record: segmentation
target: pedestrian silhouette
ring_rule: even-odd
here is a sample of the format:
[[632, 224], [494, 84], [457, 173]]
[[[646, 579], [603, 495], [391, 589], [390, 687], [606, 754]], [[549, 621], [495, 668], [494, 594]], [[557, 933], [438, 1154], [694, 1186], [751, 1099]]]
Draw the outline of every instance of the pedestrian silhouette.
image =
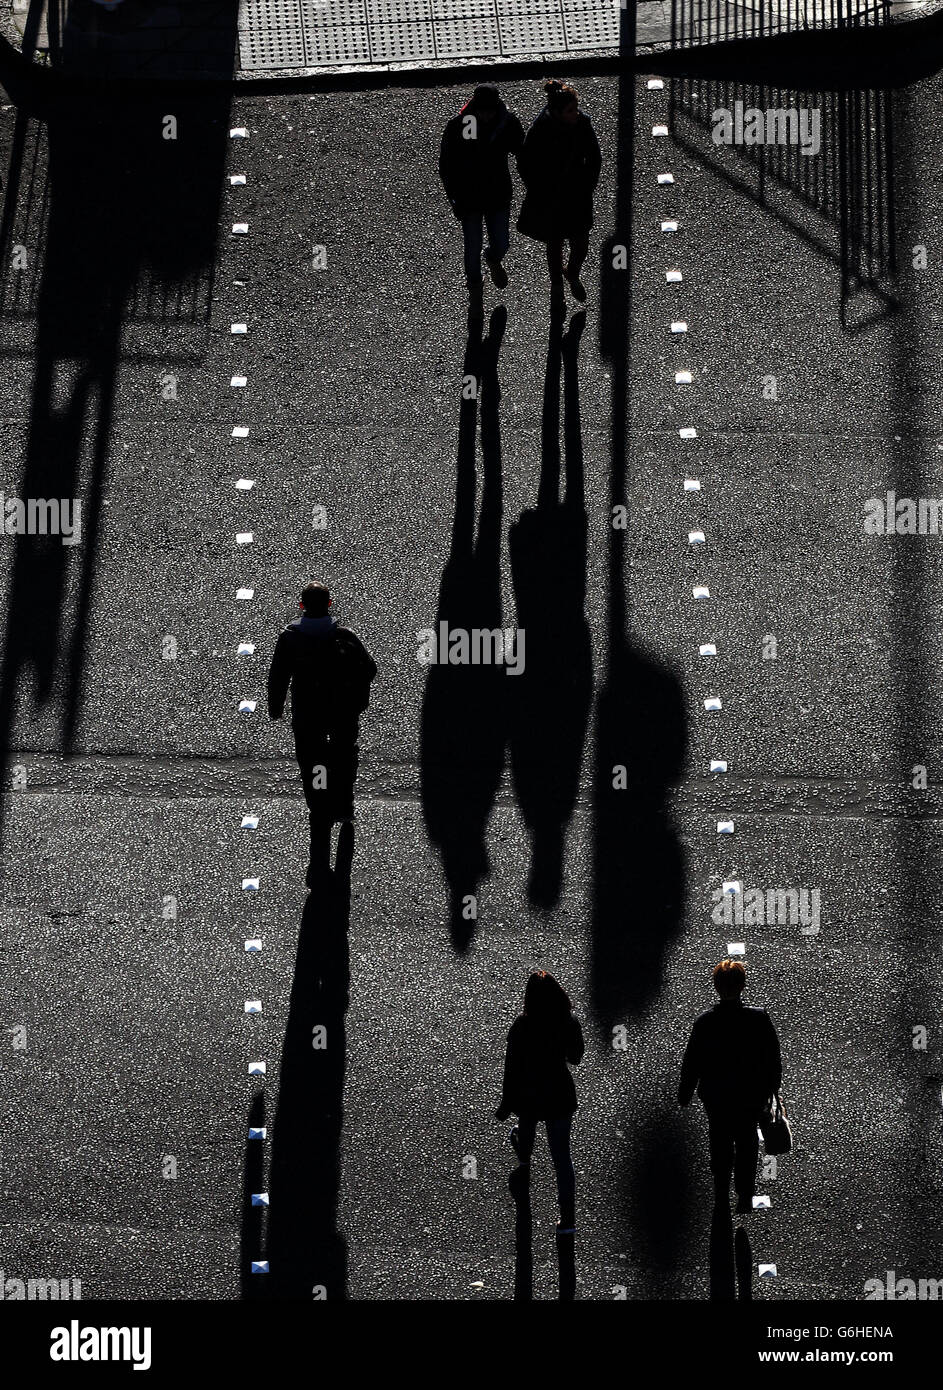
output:
[[281, 718], [289, 686], [291, 690], [291, 720], [297, 760], [310, 819], [313, 869], [325, 832], [333, 822], [352, 820], [354, 813], [354, 786], [359, 760], [359, 717], [369, 704], [370, 685], [378, 669], [359, 639], [350, 629], [338, 625], [329, 612], [331, 601], [328, 587], [312, 581], [301, 591], [300, 615], [278, 637], [268, 677], [268, 711], [272, 721]]
[[715, 1205], [728, 1205], [732, 1175], [737, 1196], [737, 1213], [750, 1214], [755, 1190], [759, 1118], [781, 1086], [782, 1072], [779, 1040], [769, 1014], [762, 1008], [744, 1006], [741, 997], [747, 975], [743, 963], [725, 958], [712, 971], [719, 1002], [696, 1018], [684, 1055], [678, 1094], [679, 1105], [686, 1107], [697, 1089], [708, 1116], [710, 1163], [715, 1185]]
[[[522, 235], [546, 243], [551, 289], [551, 308], [557, 311], [565, 307], [564, 279], [577, 302], [585, 302], [587, 295], [579, 275], [588, 253], [588, 234], [594, 224], [593, 197], [601, 169], [601, 150], [589, 117], [579, 110], [577, 91], [571, 86], [555, 80], [543, 84], [548, 103], [527, 132], [517, 165], [526, 190], [517, 226]], [[564, 266], [564, 243], [569, 242], [569, 258]]]
[[456, 217], [461, 221], [464, 245], [464, 266], [468, 289], [470, 318], [483, 319], [483, 277], [482, 270], [483, 222], [489, 239], [483, 257], [496, 288], [504, 289], [509, 279], [502, 263], [509, 246], [510, 211], [513, 189], [508, 163], [509, 154], [518, 157], [525, 137], [520, 120], [507, 108], [494, 86], [478, 86], [460, 113], [447, 123], [440, 145], [439, 174]]
[[557, 1230], [559, 1236], [572, 1236], [575, 1230], [575, 1173], [569, 1148], [573, 1114], [577, 1108], [575, 1086], [567, 1064], [577, 1065], [583, 1056], [584, 1042], [580, 1023], [572, 1012], [569, 997], [555, 978], [541, 969], [530, 974], [525, 991], [523, 1013], [517, 1017], [509, 1030], [505, 1061], [502, 1100], [494, 1115], [500, 1121], [515, 1113], [519, 1119], [508, 1136], [521, 1165], [512, 1176], [511, 1187], [518, 1201], [520, 1189], [529, 1183], [530, 1164], [539, 1120], [545, 1122], [549, 1149], [556, 1175], [560, 1214]]

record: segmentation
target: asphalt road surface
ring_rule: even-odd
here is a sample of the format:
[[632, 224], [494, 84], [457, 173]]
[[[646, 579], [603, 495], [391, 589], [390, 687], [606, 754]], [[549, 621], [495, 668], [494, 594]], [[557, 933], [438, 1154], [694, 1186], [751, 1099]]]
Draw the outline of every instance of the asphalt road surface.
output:
[[[531, 1275], [515, 1230], [507, 1126], [495, 1122], [505, 1036], [533, 966], [562, 979], [587, 1032], [573, 1142], [578, 1184], [577, 1299], [702, 1299], [733, 1287], [711, 1227], [704, 1115], [675, 1103], [680, 1057], [693, 1015], [711, 1003], [710, 970], [734, 942], [745, 945], [749, 1001], [768, 1006], [782, 1039], [795, 1153], [762, 1170], [744, 1258], [755, 1299], [862, 1299], [869, 1278], [940, 1276], [941, 1132], [941, 538], [865, 533], [867, 499], [941, 496], [940, 320], [942, 109], [938, 77], [893, 90], [816, 91], [630, 75], [579, 84], [604, 151], [584, 309], [553, 329], [540, 246], [515, 239], [503, 296], [487, 285], [484, 342], [466, 330], [458, 228], [437, 186], [437, 138], [467, 94], [458, 87], [230, 98], [211, 89], [176, 103], [0, 112], [6, 200], [0, 335], [3, 494], [81, 499], [81, 542], [4, 535], [0, 723], [8, 753], [2, 811], [0, 1265], [8, 1278], [78, 1277], [85, 1299], [275, 1298], [489, 1300], [559, 1297], [552, 1170], [538, 1136]], [[306, 893], [307, 827], [287, 726], [267, 721], [263, 688], [274, 640], [310, 575], [331, 583], [337, 616], [360, 633], [381, 669], [363, 731], [356, 826], [339, 834], [332, 885]], [[714, 144], [712, 111], [738, 102], [821, 111], [820, 153]], [[526, 669], [420, 665], [418, 633], [438, 625], [525, 628]], [[730, 882], [761, 890], [762, 920], [718, 922], [717, 891]], [[816, 920], [775, 920], [775, 890], [807, 890]], [[536, 84], [502, 89], [525, 121], [540, 110]]]

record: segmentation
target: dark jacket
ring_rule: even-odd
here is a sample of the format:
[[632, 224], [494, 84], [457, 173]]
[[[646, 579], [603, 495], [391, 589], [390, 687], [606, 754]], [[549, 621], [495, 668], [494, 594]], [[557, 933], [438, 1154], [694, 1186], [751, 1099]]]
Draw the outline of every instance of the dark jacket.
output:
[[518, 156], [524, 142], [524, 133], [520, 120], [501, 102], [494, 120], [488, 126], [478, 121], [476, 138], [466, 138], [464, 134], [467, 106], [447, 124], [440, 144], [439, 175], [457, 218], [510, 208], [513, 192], [508, 163], [508, 155]]
[[601, 170], [601, 150], [589, 117], [581, 111], [573, 125], [554, 118], [546, 108], [527, 132], [518, 165], [526, 191], [517, 226], [522, 235], [545, 242], [587, 232], [594, 225], [593, 196]]
[[320, 728], [334, 720], [362, 712], [368, 706], [370, 684], [377, 674], [377, 667], [359, 639], [351, 630], [340, 626], [331, 617], [313, 618], [302, 616], [288, 625], [278, 638], [268, 677], [268, 706], [270, 718], [275, 719], [282, 715], [288, 690], [291, 684], [291, 722], [294, 729]]
[[577, 1107], [575, 1086], [567, 1064], [577, 1065], [583, 1056], [584, 1042], [581, 1027], [575, 1016], [570, 1014], [563, 1029], [558, 1032], [536, 1025], [523, 1013], [514, 1022], [509, 1030], [505, 1062], [501, 1112], [538, 1119], [561, 1117], [573, 1113]]
[[720, 1002], [695, 1020], [683, 1060], [678, 1099], [682, 1106], [689, 1102], [696, 1090], [708, 1111], [760, 1111], [782, 1083], [782, 1068], [779, 1040], [770, 1016], [764, 1009], [746, 1006], [739, 1000]]

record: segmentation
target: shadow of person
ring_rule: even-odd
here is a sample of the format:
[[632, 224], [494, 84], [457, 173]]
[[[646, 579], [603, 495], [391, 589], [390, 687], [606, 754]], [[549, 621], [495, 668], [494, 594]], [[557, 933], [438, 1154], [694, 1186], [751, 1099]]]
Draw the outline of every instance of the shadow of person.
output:
[[508, 1183], [515, 1205], [515, 1301], [531, 1301], [533, 1297], [533, 1249], [531, 1196], [528, 1170], [523, 1166], [519, 1166], [510, 1173]]
[[753, 1297], [752, 1288], [752, 1279], [753, 1259], [751, 1245], [747, 1230], [741, 1226], [736, 1229], [734, 1240], [735, 1263], [738, 1301], [752, 1301]]
[[274, 1299], [326, 1299], [335, 1302], [347, 1297], [347, 1246], [337, 1222], [346, 1048], [345, 1017], [349, 1001], [349, 951], [348, 934], [354, 838], [353, 826], [345, 823], [339, 831], [335, 864], [320, 873], [304, 905], [278, 1081], [278, 1095], [273, 1127], [269, 1184], [270, 1206], [266, 1254], [271, 1268], [266, 1280], [267, 1296]]
[[733, 1229], [729, 1201], [721, 1200], [715, 1202], [711, 1221], [709, 1255], [710, 1285], [710, 1301], [734, 1301], [736, 1292]]
[[[502, 495], [498, 360], [508, 315], [503, 305], [492, 311], [487, 338], [468, 337], [463, 366], [464, 387], [459, 414], [455, 507], [449, 556], [441, 578], [436, 618], [437, 661], [430, 666], [423, 698], [421, 748], [421, 789], [423, 812], [429, 838], [440, 852], [450, 895], [451, 938], [456, 951], [467, 951], [474, 933], [479, 884], [491, 871], [484, 835], [503, 772], [505, 741], [505, 670], [499, 665], [459, 661], [461, 651], [437, 640], [443, 628], [469, 636], [476, 630], [492, 631], [503, 627], [500, 562]], [[482, 467], [482, 490], [476, 525], [476, 439], [479, 405]]]
[[556, 1239], [558, 1270], [559, 1301], [566, 1302], [574, 1301], [576, 1289], [575, 1238], [574, 1234], [563, 1234], [557, 1233]]
[[692, 1197], [692, 1152], [686, 1129], [676, 1108], [659, 1107], [635, 1123], [635, 1141], [626, 1160], [622, 1189], [628, 1194], [628, 1209], [623, 1212], [626, 1228], [630, 1233], [636, 1266], [651, 1272], [656, 1289], [642, 1297], [656, 1297], [658, 1289], [675, 1282], [678, 1268], [689, 1248], [695, 1215]]
[[[579, 343], [586, 321], [585, 311], [574, 315], [564, 335], [558, 320], [551, 321], [544, 387], [541, 467], [536, 508], [524, 511], [508, 534], [522, 666], [510, 689], [510, 763], [518, 802], [533, 839], [528, 895], [534, 906], [550, 910], [560, 899], [565, 832], [576, 804], [593, 684], [591, 645], [585, 614], [587, 536], [578, 376]], [[561, 501], [560, 394], [562, 377], [564, 407], [564, 487]]]

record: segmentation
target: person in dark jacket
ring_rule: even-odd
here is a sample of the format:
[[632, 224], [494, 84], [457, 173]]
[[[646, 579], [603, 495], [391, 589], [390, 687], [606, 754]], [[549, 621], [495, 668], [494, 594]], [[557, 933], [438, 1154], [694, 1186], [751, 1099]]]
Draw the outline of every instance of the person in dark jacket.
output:
[[678, 1094], [679, 1105], [686, 1107], [696, 1089], [708, 1116], [711, 1172], [714, 1176], [716, 1205], [721, 1206], [729, 1201], [731, 1173], [734, 1179], [738, 1213], [751, 1213], [758, 1155], [758, 1119], [781, 1087], [782, 1069], [779, 1039], [769, 1014], [762, 1008], [744, 1006], [741, 999], [747, 973], [741, 962], [725, 958], [713, 970], [713, 982], [721, 999], [713, 1008], [697, 1016], [684, 1055]]
[[[561, 309], [565, 301], [563, 284], [566, 279], [576, 301], [585, 302], [587, 294], [579, 275], [587, 256], [589, 231], [594, 226], [593, 195], [599, 179], [602, 159], [599, 143], [589, 117], [579, 110], [577, 91], [570, 85], [551, 80], [544, 85], [548, 105], [528, 130], [518, 164], [526, 192], [516, 228], [524, 235], [546, 243], [552, 306]], [[569, 258], [564, 266], [564, 243], [569, 242]]]
[[503, 262], [509, 246], [510, 211], [513, 189], [508, 163], [509, 155], [518, 156], [525, 136], [519, 118], [508, 109], [494, 86], [478, 86], [460, 113], [447, 123], [440, 145], [439, 174], [447, 196], [457, 218], [461, 221], [464, 244], [464, 265], [469, 294], [469, 312], [475, 319], [483, 316], [483, 283], [482, 266], [483, 222], [489, 237], [484, 259], [496, 288], [504, 289], [509, 281]]
[[331, 600], [328, 588], [313, 581], [302, 590], [300, 606], [302, 615], [287, 626], [277, 640], [268, 678], [268, 711], [272, 721], [282, 717], [289, 685], [291, 689], [291, 721], [303, 789], [311, 817], [312, 833], [317, 826], [354, 817], [353, 794], [359, 759], [359, 716], [368, 707], [370, 686], [378, 669], [359, 639], [350, 629], [339, 626], [329, 612]]
[[512, 1023], [508, 1036], [501, 1103], [495, 1113], [499, 1121], [514, 1113], [519, 1117], [509, 1137], [527, 1179], [539, 1120], [544, 1122], [557, 1181], [560, 1215], [557, 1230], [563, 1236], [575, 1231], [575, 1175], [570, 1152], [570, 1135], [573, 1115], [577, 1108], [575, 1086], [567, 1064], [578, 1065], [584, 1053], [582, 1027], [572, 1011], [569, 998], [555, 977], [540, 969], [530, 974], [525, 991], [523, 1013]]

